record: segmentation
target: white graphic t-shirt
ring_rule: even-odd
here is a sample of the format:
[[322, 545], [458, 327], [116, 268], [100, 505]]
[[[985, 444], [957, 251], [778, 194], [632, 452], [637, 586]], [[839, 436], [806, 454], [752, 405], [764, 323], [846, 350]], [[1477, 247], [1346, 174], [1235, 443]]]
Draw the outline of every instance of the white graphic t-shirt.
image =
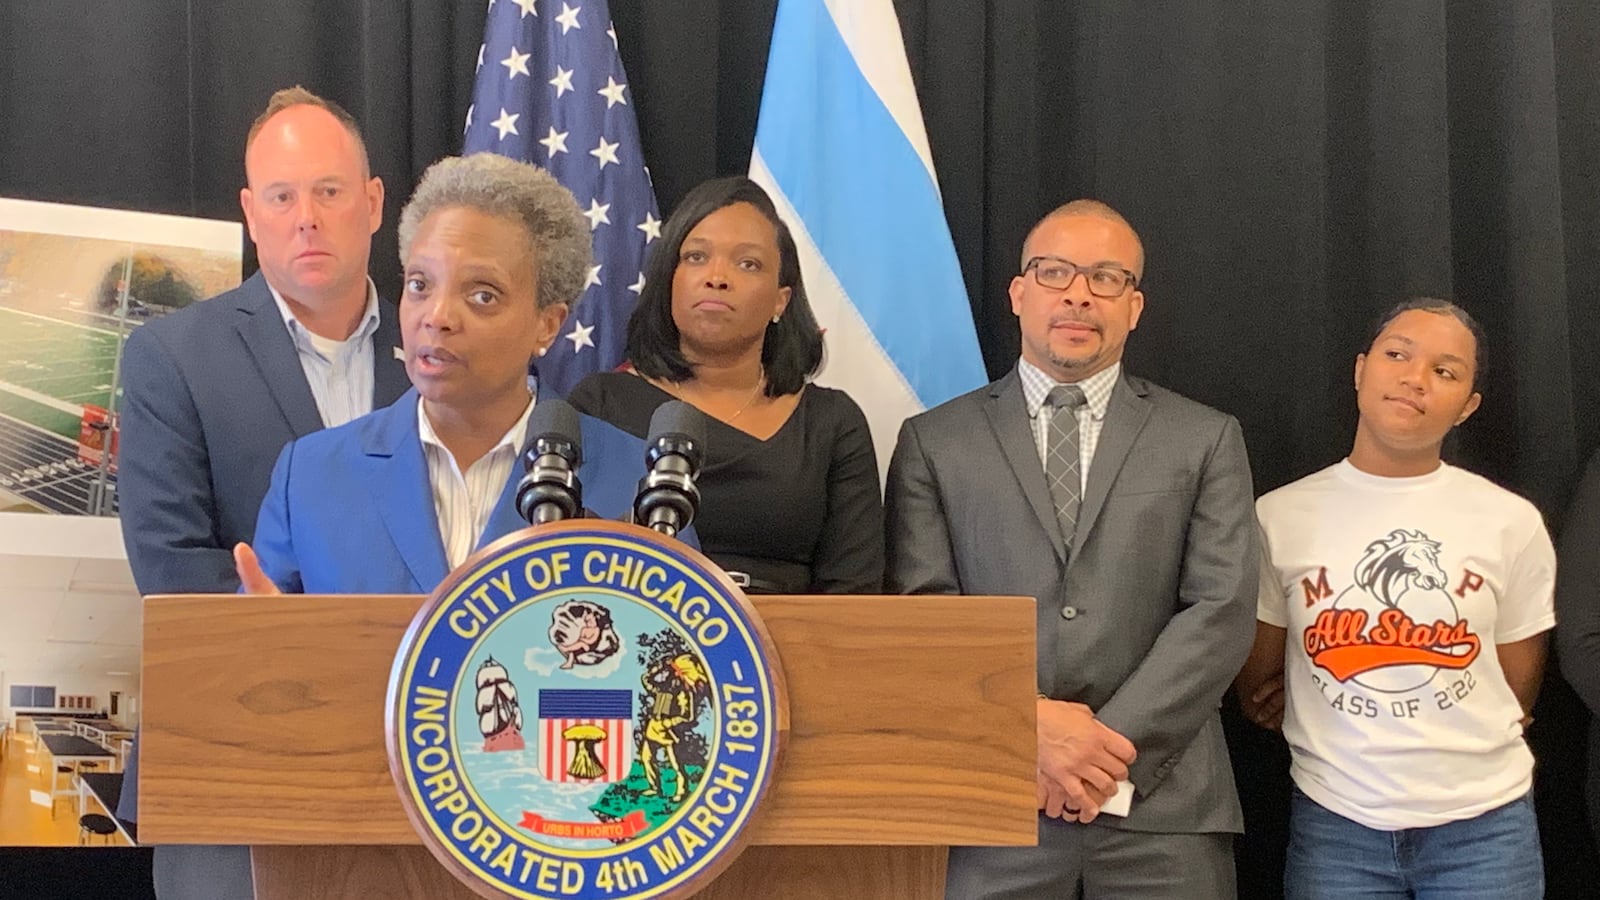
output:
[[1531, 787], [1533, 760], [1518, 725], [1523, 713], [1501, 669], [1495, 645], [1520, 641], [1552, 628], [1555, 555], [1541, 516], [1528, 501], [1470, 472], [1446, 465], [1423, 477], [1387, 478], [1367, 474], [1344, 461], [1261, 497], [1256, 506], [1263, 534], [1263, 569], [1257, 618], [1286, 629], [1284, 734], [1292, 753], [1291, 776], [1298, 787], [1319, 805], [1370, 828], [1386, 830], [1433, 826], [1466, 819], [1518, 799]]

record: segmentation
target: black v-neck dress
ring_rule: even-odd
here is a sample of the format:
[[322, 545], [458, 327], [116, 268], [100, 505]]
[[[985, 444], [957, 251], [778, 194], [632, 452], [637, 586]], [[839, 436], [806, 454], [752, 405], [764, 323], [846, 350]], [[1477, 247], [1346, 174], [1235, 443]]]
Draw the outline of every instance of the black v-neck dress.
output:
[[[709, 417], [706, 457], [700, 478], [701, 508], [694, 524], [703, 552], [724, 569], [749, 576], [754, 593], [880, 593], [884, 565], [883, 514], [877, 465], [869, 428], [860, 408], [844, 392], [808, 384], [788, 421], [766, 441]], [[591, 375], [574, 388], [567, 400], [579, 410], [641, 438], [646, 437], [652, 412], [673, 397], [644, 379], [625, 371]]]

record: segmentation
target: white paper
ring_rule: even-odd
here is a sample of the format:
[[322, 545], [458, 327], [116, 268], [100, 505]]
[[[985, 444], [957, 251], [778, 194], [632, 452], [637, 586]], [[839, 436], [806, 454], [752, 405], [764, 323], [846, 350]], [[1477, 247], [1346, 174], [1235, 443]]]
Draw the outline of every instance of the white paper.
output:
[[1100, 813], [1126, 817], [1129, 812], [1134, 793], [1134, 786], [1128, 780], [1122, 780], [1117, 783], [1117, 792], [1102, 805]]

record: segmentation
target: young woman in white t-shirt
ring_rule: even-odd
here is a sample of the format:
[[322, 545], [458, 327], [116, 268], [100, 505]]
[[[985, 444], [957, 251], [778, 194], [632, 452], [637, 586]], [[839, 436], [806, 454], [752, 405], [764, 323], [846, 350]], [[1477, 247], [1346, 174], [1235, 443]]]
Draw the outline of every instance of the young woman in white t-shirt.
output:
[[1261, 497], [1257, 504], [1263, 556], [1256, 643], [1236, 685], [1246, 715], [1262, 727], [1281, 728], [1291, 750], [1292, 801], [1285, 892], [1289, 898], [1371, 897], [1537, 898], [1543, 895], [1542, 859], [1531, 793], [1533, 760], [1522, 734], [1544, 670], [1547, 633], [1553, 626], [1554, 553], [1540, 514], [1527, 500], [1441, 460], [1442, 441], [1481, 404], [1481, 331], [1468, 314], [1446, 301], [1424, 299], [1405, 302], [1382, 319], [1368, 350], [1357, 357], [1354, 375], [1360, 419], [1348, 459]]

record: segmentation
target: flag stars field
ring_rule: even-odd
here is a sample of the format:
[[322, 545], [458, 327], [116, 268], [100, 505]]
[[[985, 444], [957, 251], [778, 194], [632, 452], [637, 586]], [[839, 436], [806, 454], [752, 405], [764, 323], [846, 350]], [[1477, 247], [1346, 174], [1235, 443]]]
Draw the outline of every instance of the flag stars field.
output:
[[477, 68], [462, 153], [489, 151], [544, 167], [575, 196], [591, 227], [594, 254], [583, 291], [573, 304], [561, 336], [534, 365], [540, 388], [563, 396], [589, 373], [614, 370], [624, 361], [627, 320], [637, 302], [649, 244], [660, 235], [662, 224], [641, 150], [629, 79], [619, 56], [608, 0], [510, 0], [494, 3], [486, 17], [480, 61], [492, 62]]
[[565, 35], [569, 30], [582, 28], [577, 19], [581, 7], [571, 7], [563, 2], [563, 10], [562, 14], [556, 17], [556, 21], [562, 25], [562, 34]]
[[574, 319], [574, 327], [564, 338], [573, 342], [573, 355], [578, 354], [586, 346], [591, 348], [595, 346], [591, 336], [594, 329], [593, 326], [584, 326], [581, 321]]
[[607, 109], [617, 104], [627, 104], [624, 94], [627, 85], [617, 83], [614, 78], [608, 76], [606, 87], [599, 89], [596, 93], [607, 98]]
[[660, 232], [661, 220], [657, 219], [652, 213], [647, 212], [644, 220], [636, 227], [645, 234], [647, 244], [660, 236]]
[[569, 132], [558, 132], [552, 125], [547, 136], [538, 142], [547, 148], [547, 158], [553, 158], [558, 153], [567, 153], [566, 140]]
[[607, 164], [620, 164], [617, 154], [619, 143], [608, 143], [602, 134], [596, 148], [590, 151], [590, 155], [594, 156], [599, 160], [600, 168], [602, 171]]
[[558, 65], [556, 69], [556, 74], [548, 83], [555, 87], [558, 100], [565, 93], [574, 89], [572, 84], [573, 70], [565, 69]]
[[518, 74], [531, 77], [527, 64], [532, 54], [520, 53], [514, 45], [508, 57], [500, 63], [506, 66], [509, 72], [508, 78], [514, 79]]
[[500, 139], [505, 140], [508, 135], [519, 134], [515, 124], [521, 114], [511, 114], [501, 107], [500, 115], [492, 124], [499, 132]]

